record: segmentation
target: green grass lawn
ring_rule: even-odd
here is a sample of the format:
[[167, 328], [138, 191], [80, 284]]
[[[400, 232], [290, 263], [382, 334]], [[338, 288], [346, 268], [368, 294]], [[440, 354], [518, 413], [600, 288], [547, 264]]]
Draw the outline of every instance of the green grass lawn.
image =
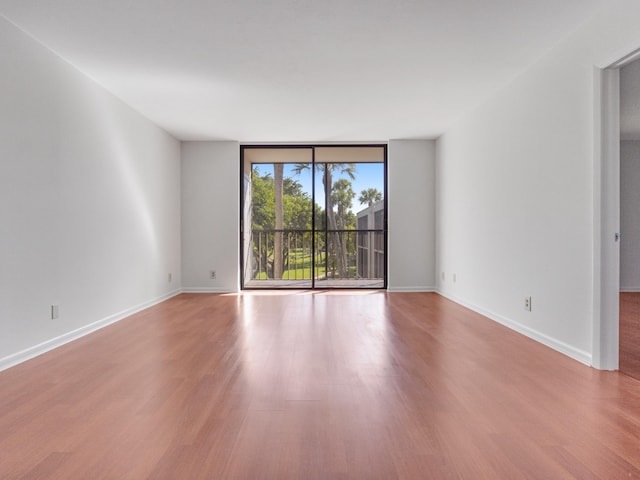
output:
[[[282, 279], [287, 280], [291, 280], [295, 279], [302, 280], [307, 280], [311, 279], [312, 272], [311, 266], [299, 268], [286, 270], [283, 273]], [[325, 274], [325, 269], [324, 265], [315, 267], [315, 272], [317, 277], [323, 277]], [[255, 278], [259, 280], [264, 280], [268, 279], [266, 272], [262, 272]]]
[[[310, 280], [312, 277], [312, 270], [311, 266], [312, 260], [312, 256], [308, 250], [304, 249], [298, 249], [298, 251], [291, 249], [287, 264], [289, 268], [284, 271], [282, 277], [283, 280]], [[316, 266], [315, 270], [316, 278], [325, 278], [326, 270], [324, 261], [326, 253], [322, 252], [319, 259], [316, 255]], [[355, 278], [356, 274], [356, 268], [353, 264], [348, 267], [348, 278]], [[261, 272], [254, 278], [257, 280], [268, 280], [267, 272]]]
[[[301, 268], [286, 270], [283, 274], [282, 279], [288, 279], [286, 280], [295, 279], [311, 279], [312, 274], [311, 267], [305, 267]], [[325, 273], [325, 269], [324, 265], [322, 266], [317, 266], [315, 269], [315, 273], [317, 277], [323, 277]]]

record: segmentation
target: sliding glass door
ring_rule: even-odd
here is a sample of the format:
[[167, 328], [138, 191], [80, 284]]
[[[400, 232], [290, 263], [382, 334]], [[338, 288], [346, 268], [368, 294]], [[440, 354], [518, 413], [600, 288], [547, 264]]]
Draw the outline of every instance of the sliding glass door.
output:
[[242, 179], [242, 218], [241, 224], [243, 288], [386, 288], [386, 146], [297, 146], [285, 147], [241, 146]]

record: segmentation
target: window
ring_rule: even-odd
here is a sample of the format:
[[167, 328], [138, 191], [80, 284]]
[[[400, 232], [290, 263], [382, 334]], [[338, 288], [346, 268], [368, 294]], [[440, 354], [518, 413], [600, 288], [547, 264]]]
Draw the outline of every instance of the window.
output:
[[386, 145], [368, 145], [364, 146], [241, 146], [242, 190], [242, 214], [241, 225], [243, 288], [386, 288]]

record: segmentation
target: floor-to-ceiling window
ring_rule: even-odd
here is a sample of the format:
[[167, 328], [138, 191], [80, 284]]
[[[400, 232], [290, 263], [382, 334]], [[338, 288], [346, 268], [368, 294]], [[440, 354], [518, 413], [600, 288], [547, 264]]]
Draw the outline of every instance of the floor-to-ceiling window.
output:
[[335, 146], [241, 146], [242, 196], [241, 238], [242, 248], [242, 288], [386, 288], [386, 145], [341, 145]]

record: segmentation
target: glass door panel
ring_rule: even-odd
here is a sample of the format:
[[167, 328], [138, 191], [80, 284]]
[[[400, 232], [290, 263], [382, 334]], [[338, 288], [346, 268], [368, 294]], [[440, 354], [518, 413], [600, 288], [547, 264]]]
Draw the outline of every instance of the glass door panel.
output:
[[243, 188], [243, 288], [386, 288], [386, 262], [385, 167], [386, 147], [327, 146], [323, 147], [292, 147], [288, 148], [244, 147], [242, 151], [244, 179]]
[[349, 149], [317, 157], [345, 160], [339, 163], [333, 162], [316, 163], [316, 197], [321, 188], [322, 199], [325, 203], [324, 225], [316, 225], [316, 231], [322, 230], [326, 237], [326, 273], [323, 282], [316, 282], [316, 287], [370, 288], [381, 288], [385, 286], [384, 251], [385, 210], [384, 205], [384, 163], [364, 162], [352, 162], [348, 160], [361, 158], [358, 154], [348, 156]]
[[244, 152], [243, 159], [245, 182], [243, 217], [243, 286], [251, 288], [311, 288], [313, 283], [313, 218], [311, 149], [266, 148], [262, 149], [249, 149]]

